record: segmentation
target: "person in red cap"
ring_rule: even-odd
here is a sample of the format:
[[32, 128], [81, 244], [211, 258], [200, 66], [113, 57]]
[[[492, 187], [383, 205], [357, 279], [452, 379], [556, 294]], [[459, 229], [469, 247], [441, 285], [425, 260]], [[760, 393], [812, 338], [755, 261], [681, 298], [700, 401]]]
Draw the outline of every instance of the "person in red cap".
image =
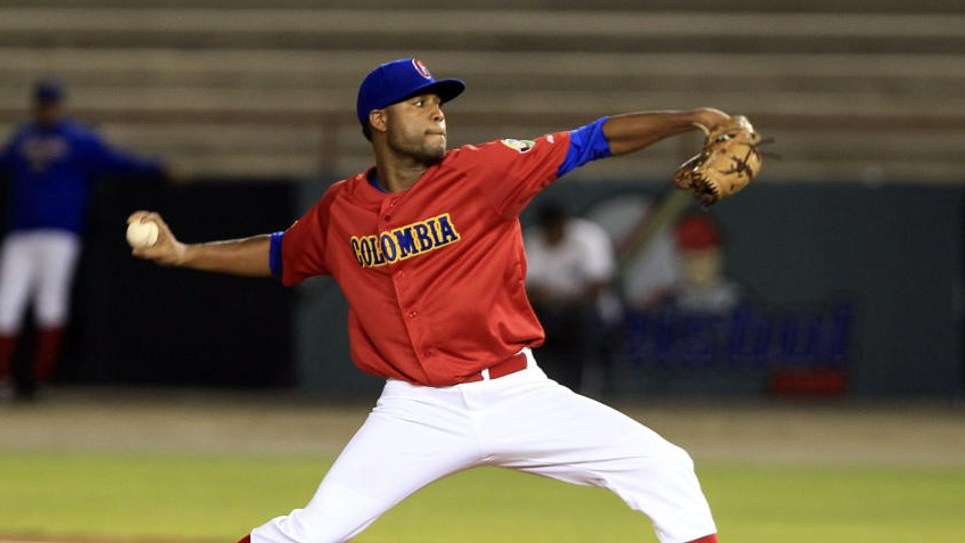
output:
[[707, 213], [700, 212], [686, 216], [676, 223], [675, 234], [680, 278], [674, 293], [674, 302], [677, 307], [688, 312], [723, 314], [728, 312], [740, 302], [740, 288], [738, 284], [726, 278], [723, 273], [722, 233], [717, 225]]
[[163, 264], [252, 276], [275, 276], [288, 286], [317, 275], [332, 275], [348, 298], [352, 359], [363, 371], [386, 379], [386, 386], [372, 413], [337, 459], [307, 506], [269, 521], [241, 540], [256, 543], [330, 543], [350, 540], [391, 507], [425, 485], [453, 473], [477, 466], [497, 466], [612, 490], [631, 507], [650, 516], [661, 543], [717, 542], [715, 524], [687, 453], [633, 419], [547, 379], [530, 350], [542, 344], [545, 335], [530, 306], [524, 286], [527, 267], [518, 215], [536, 194], [564, 174], [592, 160], [634, 152], [667, 137], [693, 130], [695, 122], [712, 127], [730, 117], [715, 109], [636, 113], [604, 118], [576, 130], [551, 133], [533, 140], [507, 139], [447, 151], [447, 126], [443, 105], [466, 89], [459, 79], [436, 80], [420, 60], [404, 59], [377, 66], [360, 84], [356, 111], [364, 134], [372, 143], [375, 167], [332, 185], [294, 225], [282, 232], [220, 242], [188, 245], [179, 242], [158, 214], [145, 211], [133, 212], [128, 221], [156, 221], [161, 232], [155, 247], [134, 250], [134, 255]]

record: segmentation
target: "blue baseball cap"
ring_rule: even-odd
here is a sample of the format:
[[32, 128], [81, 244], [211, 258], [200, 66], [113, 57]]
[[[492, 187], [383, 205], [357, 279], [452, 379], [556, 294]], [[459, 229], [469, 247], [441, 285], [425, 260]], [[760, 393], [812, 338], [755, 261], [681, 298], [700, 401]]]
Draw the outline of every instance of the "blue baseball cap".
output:
[[363, 127], [367, 125], [369, 113], [373, 110], [384, 108], [418, 94], [433, 93], [439, 95], [443, 103], [455, 98], [465, 90], [466, 86], [463, 81], [456, 79], [436, 80], [421, 61], [413, 58], [406, 58], [382, 64], [370, 72], [363, 81], [359, 89], [357, 101], [357, 116]]
[[64, 98], [66, 93], [63, 85], [58, 81], [51, 79], [44, 79], [37, 82], [34, 89], [34, 98], [37, 102], [48, 103], [53, 103], [60, 102]]

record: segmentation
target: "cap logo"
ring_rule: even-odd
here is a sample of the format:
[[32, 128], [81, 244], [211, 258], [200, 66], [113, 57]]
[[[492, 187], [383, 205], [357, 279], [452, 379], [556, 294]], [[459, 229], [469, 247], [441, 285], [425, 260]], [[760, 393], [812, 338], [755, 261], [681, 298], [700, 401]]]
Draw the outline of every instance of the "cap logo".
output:
[[432, 75], [428, 69], [422, 61], [417, 59], [412, 60], [413, 65], [416, 69], [424, 78], [428, 79], [432, 79]]

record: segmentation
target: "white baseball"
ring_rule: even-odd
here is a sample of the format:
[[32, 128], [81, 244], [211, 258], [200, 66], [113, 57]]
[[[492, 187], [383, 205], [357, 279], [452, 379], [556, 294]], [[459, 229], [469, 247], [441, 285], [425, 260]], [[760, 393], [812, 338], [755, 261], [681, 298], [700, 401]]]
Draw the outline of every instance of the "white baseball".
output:
[[137, 248], [151, 247], [156, 244], [159, 232], [157, 224], [152, 221], [144, 222], [136, 221], [129, 224], [127, 229], [126, 236], [127, 241], [132, 247]]

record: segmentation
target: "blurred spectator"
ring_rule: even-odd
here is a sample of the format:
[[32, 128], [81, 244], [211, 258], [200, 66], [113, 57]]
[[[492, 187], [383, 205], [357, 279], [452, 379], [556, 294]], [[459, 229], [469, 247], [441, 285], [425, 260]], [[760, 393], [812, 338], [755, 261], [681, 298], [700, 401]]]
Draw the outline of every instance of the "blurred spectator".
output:
[[707, 213], [696, 213], [683, 217], [675, 226], [675, 233], [679, 271], [679, 279], [674, 292], [675, 305], [685, 312], [694, 312], [720, 314], [727, 313], [739, 304], [741, 294], [739, 285], [724, 276], [723, 267], [722, 235], [720, 230]]
[[546, 333], [546, 342], [539, 352], [541, 362], [550, 376], [575, 391], [581, 391], [585, 369], [598, 360], [604, 350], [604, 328], [601, 318], [601, 303], [606, 303], [605, 292], [615, 273], [615, 263], [611, 241], [605, 231], [594, 223], [584, 219], [569, 217], [560, 205], [552, 204], [541, 209], [537, 226], [526, 230], [525, 245], [529, 265], [526, 282], [529, 297]]
[[29, 380], [17, 390], [24, 399], [32, 398], [37, 386], [49, 378], [60, 349], [68, 317], [70, 288], [81, 245], [80, 238], [94, 179], [106, 175], [152, 177], [166, 176], [161, 163], [132, 156], [106, 144], [95, 131], [66, 117], [64, 109], [65, 88], [56, 81], [42, 80], [35, 85], [32, 103], [33, 119], [16, 129], [0, 152], [0, 171], [9, 182], [8, 229], [0, 250], [0, 386], [9, 390], [15, 350], [28, 304], [32, 301], [37, 330]]

